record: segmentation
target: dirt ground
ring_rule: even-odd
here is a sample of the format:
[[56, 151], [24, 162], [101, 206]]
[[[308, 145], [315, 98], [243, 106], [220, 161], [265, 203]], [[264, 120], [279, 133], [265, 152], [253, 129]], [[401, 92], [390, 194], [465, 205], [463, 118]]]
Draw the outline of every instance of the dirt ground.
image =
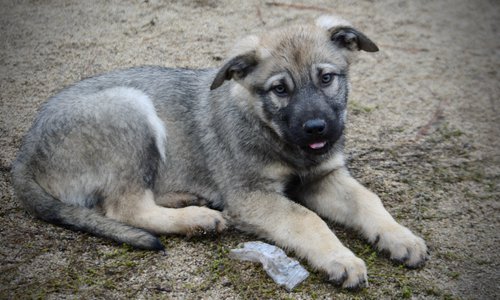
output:
[[[40, 298], [55, 299], [127, 298], [228, 299], [352, 299], [424, 298], [449, 299], [500, 299], [499, 219], [500, 173], [500, 2], [495, 0], [381, 1], [307, 1], [297, 2], [196, 0], [190, 1], [50, 1], [0, 1], [0, 299]], [[361, 53], [352, 70], [352, 91], [350, 100], [347, 151], [351, 172], [363, 183], [380, 195], [389, 211], [401, 222], [426, 239], [432, 251], [432, 258], [423, 269], [409, 270], [392, 263], [383, 255], [377, 253], [354, 233], [336, 225], [330, 224], [344, 243], [367, 262], [370, 288], [350, 293], [326, 282], [322, 274], [312, 271], [311, 277], [291, 293], [275, 285], [257, 265], [232, 261], [227, 256], [228, 250], [240, 243], [254, 238], [232, 230], [214, 239], [161, 238], [167, 247], [167, 254], [135, 250], [84, 234], [62, 229], [34, 219], [25, 213], [13, 194], [9, 171], [23, 134], [29, 127], [40, 104], [63, 87], [83, 78], [114, 69], [142, 65], [158, 65], [195, 68], [220, 65], [232, 43], [239, 37], [289, 23], [306, 22], [330, 11], [350, 20], [378, 44], [381, 51], [375, 54]]]

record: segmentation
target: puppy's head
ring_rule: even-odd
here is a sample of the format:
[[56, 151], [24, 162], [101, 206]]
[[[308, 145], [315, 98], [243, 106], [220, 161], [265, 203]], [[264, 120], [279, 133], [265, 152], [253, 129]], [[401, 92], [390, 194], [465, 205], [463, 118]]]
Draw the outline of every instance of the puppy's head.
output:
[[320, 155], [329, 151], [343, 134], [346, 112], [346, 105], [348, 93], [348, 69], [352, 54], [358, 50], [373, 52], [378, 51], [377, 46], [366, 36], [341, 19], [329, 16], [319, 17], [314, 25], [295, 26], [274, 30], [260, 36], [251, 36], [241, 41], [235, 46], [229, 59], [218, 72], [210, 88], [215, 90], [226, 81], [235, 80], [230, 89], [234, 99], [239, 99], [244, 106], [250, 109], [282, 139], [287, 143], [304, 151], [310, 155]]

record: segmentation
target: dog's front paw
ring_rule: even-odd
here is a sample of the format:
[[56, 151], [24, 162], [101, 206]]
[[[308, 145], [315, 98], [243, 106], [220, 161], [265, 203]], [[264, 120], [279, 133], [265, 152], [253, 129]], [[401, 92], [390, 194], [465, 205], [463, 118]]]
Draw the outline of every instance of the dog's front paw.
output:
[[344, 288], [353, 289], [362, 288], [368, 286], [367, 275], [367, 270], [364, 261], [357, 257], [351, 252], [347, 252], [334, 254], [331, 260], [326, 266], [326, 270], [330, 281], [337, 285], [341, 286]]
[[390, 230], [384, 231], [377, 236], [375, 243], [379, 250], [388, 252], [392, 260], [405, 264], [408, 268], [417, 268], [423, 266], [429, 257], [429, 253], [425, 241], [421, 238], [415, 235], [408, 229], [400, 225], [398, 225]]

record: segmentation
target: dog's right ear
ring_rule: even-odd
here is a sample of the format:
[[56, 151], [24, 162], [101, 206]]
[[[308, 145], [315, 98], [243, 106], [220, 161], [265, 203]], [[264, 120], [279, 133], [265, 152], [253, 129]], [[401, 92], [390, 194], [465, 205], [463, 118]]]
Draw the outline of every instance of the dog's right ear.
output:
[[233, 79], [236, 80], [240, 80], [246, 77], [254, 68], [257, 64], [257, 60], [255, 50], [250, 52], [236, 56], [225, 63], [220, 69], [216, 75], [210, 87], [211, 91], [221, 86], [224, 82], [224, 81]]

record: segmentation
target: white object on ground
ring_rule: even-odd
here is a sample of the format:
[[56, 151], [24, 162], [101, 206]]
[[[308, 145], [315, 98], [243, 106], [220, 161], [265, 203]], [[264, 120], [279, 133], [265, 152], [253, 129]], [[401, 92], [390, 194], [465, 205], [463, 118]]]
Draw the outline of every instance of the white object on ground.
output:
[[300, 264], [298, 261], [288, 257], [282, 249], [272, 245], [258, 241], [248, 242], [238, 245], [239, 248], [230, 250], [229, 257], [231, 258], [245, 261], [260, 262], [268, 275], [278, 284], [285, 287], [287, 291], [290, 291], [309, 276], [309, 272], [304, 268]]

